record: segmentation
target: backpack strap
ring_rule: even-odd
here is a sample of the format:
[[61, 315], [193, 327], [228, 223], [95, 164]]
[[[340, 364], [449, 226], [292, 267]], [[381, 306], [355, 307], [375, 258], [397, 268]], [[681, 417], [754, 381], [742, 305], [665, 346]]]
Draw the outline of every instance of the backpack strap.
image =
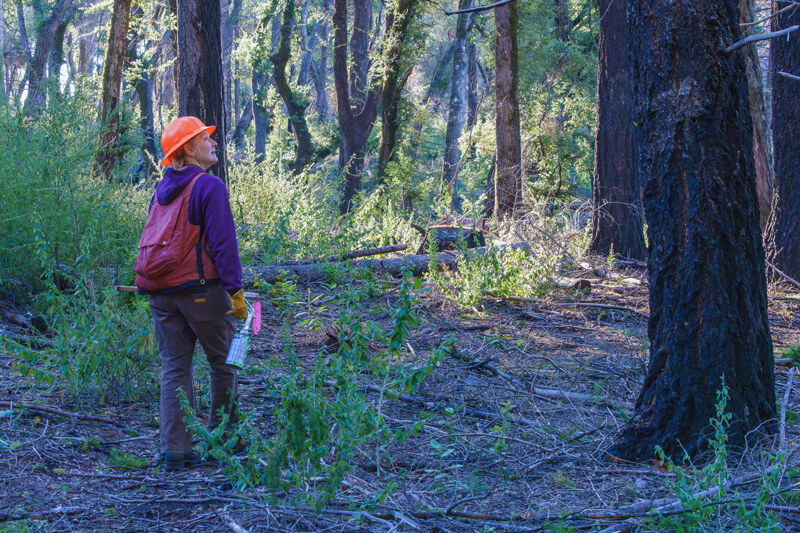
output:
[[[199, 235], [198, 240], [195, 246], [196, 258], [196, 263], [200, 284], [205, 286], [206, 282], [202, 258], [202, 243], [204, 235], [204, 217], [201, 215]], [[206, 172], [202, 172], [193, 178], [192, 189], [189, 197], [191, 202], [194, 187], [195, 187], [198, 180], [203, 176], [209, 174]], [[188, 210], [187, 212], [187, 218], [188, 216]]]

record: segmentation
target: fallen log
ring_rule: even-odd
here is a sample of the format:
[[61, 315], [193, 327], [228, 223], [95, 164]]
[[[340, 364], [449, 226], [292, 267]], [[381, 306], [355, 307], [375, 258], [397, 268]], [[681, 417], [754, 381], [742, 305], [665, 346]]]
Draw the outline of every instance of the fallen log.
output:
[[338, 255], [321, 258], [313, 258], [294, 261], [290, 261], [276, 265], [275, 266], [281, 267], [303, 265], [307, 265], [330, 262], [337, 262], [376, 255], [385, 254], [402, 251], [408, 248], [409, 244], [394, 245], [368, 249], [358, 250]]
[[[271, 265], [267, 266], [247, 267], [243, 269], [243, 281], [245, 286], [251, 286], [257, 281], [272, 283], [284, 276], [296, 277], [300, 282], [305, 283], [324, 280], [328, 275], [332, 266], [339, 264], [338, 262], [325, 262], [327, 263], [307, 264]], [[401, 257], [381, 259], [364, 259], [348, 262], [351, 267], [367, 268], [374, 271], [395, 276], [400, 276], [404, 268], [408, 268], [416, 276], [428, 271], [432, 258], [431, 254], [410, 254]], [[443, 252], [436, 254], [436, 264], [455, 269], [458, 260], [463, 256], [460, 252]], [[511, 244], [496, 246], [497, 251], [507, 251], [527, 248], [524, 242], [516, 242]], [[470, 250], [468, 254], [482, 255], [486, 253], [487, 247]]]

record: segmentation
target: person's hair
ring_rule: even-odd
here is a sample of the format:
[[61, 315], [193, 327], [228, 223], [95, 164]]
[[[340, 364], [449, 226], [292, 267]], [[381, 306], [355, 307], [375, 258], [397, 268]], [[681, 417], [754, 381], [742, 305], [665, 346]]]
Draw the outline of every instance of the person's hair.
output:
[[171, 158], [171, 166], [176, 170], [178, 170], [185, 166], [185, 162], [187, 155], [185, 150], [187, 146], [194, 142], [197, 137], [194, 137], [185, 143], [176, 150], [173, 154]]

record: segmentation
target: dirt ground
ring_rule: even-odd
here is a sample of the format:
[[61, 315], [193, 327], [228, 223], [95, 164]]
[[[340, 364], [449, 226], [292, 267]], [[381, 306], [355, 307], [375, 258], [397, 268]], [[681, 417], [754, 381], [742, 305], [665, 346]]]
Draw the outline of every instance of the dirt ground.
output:
[[[181, 472], [167, 473], [157, 464], [157, 401], [81, 409], [73, 400], [23, 377], [13, 368], [15, 357], [10, 349], [0, 349], [0, 531], [331, 531], [646, 531], [665, 527], [648, 518], [651, 509], [682, 513], [673, 506], [675, 475], [652, 463], [628, 464], [610, 461], [604, 453], [633, 407], [647, 364], [647, 292], [641, 269], [619, 270], [615, 274], [588, 267], [573, 274], [591, 282], [591, 291], [562, 291], [544, 300], [502, 300], [487, 298], [473, 309], [462, 309], [434, 289], [423, 295], [422, 322], [409, 339], [409, 354], [424, 358], [450, 335], [457, 339], [457, 351], [443, 360], [413, 395], [385, 403], [386, 422], [397, 427], [427, 419], [423, 431], [391, 449], [390, 458], [377, 465], [374, 445], [361, 448], [335, 500], [318, 510], [292, 495], [277, 494], [261, 489], [234, 492], [218, 465], [208, 462]], [[272, 402], [265, 395], [265, 378], [279, 379], [284, 368], [279, 317], [266, 305], [262, 333], [256, 338], [240, 383], [240, 402], [267, 433], [271, 425]], [[780, 480], [783, 493], [768, 502], [786, 531], [800, 531], [800, 510], [793, 501], [791, 470], [799, 463], [800, 429], [793, 416], [785, 426], [786, 473]], [[770, 317], [775, 353], [800, 342], [800, 298], [788, 288], [771, 290]], [[750, 506], [767, 465], [763, 457], [780, 446], [778, 438], [746, 453], [729, 468], [733, 487]], [[324, 332], [296, 326], [292, 334], [300, 362], [311, 369], [325, 340]], [[779, 405], [788, 393], [787, 410], [800, 413], [799, 379], [786, 391], [790, 368], [779, 361], [776, 365], [776, 395]], [[396, 291], [362, 302], [366, 318], [389, 329], [388, 310], [397, 299]], [[329, 285], [319, 284], [300, 288], [313, 302], [333, 301]], [[720, 513], [708, 529], [726, 532], [735, 528], [735, 513]], [[128, 470], [114, 464], [122, 453], [147, 461]], [[318, 315], [324, 320], [337, 316], [333, 302]], [[362, 384], [370, 401], [378, 401], [366, 380]], [[379, 504], [379, 494], [390, 484], [394, 487]]]

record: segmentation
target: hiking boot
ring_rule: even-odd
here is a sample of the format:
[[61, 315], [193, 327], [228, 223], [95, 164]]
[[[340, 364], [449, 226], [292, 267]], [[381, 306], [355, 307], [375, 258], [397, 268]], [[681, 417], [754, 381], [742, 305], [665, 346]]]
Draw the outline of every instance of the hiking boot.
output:
[[238, 454], [247, 451], [250, 445], [249, 441], [243, 438], [238, 438], [233, 446], [233, 453]]
[[182, 470], [188, 466], [194, 466], [201, 462], [201, 457], [199, 453], [195, 451], [191, 451], [187, 453], [175, 452], [168, 452], [164, 454], [165, 469], [168, 471]]

